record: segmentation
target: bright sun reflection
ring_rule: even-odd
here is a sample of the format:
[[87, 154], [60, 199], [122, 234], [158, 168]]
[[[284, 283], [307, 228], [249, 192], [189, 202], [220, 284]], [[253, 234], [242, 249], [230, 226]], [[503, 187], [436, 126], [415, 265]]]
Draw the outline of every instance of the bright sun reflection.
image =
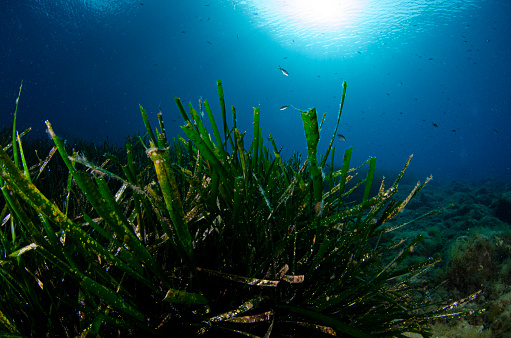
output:
[[363, 10], [367, 0], [316, 0], [312, 1], [308, 0], [281, 1], [274, 1], [277, 5], [275, 9], [285, 16], [297, 23], [319, 30], [330, 31], [352, 24], [357, 18]]
[[317, 54], [323, 54], [329, 51], [342, 48], [343, 52], [347, 52], [346, 45], [355, 46], [351, 41], [359, 36], [360, 28], [367, 21], [365, 17], [370, 6], [371, 0], [239, 0], [231, 0], [234, 4], [235, 9], [244, 9], [258, 27], [264, 27], [271, 36], [282, 44], [301, 51], [310, 50]]
[[390, 46], [397, 46], [397, 38], [405, 42], [415, 38], [424, 32], [457, 17], [458, 13], [474, 5], [478, 0], [437, 0], [433, 1], [387, 0], [226, 0], [234, 3], [234, 8], [244, 11], [252, 24], [260, 28], [280, 44], [294, 50], [313, 55], [329, 55], [336, 57], [343, 55], [347, 56], [362, 53], [371, 45]]

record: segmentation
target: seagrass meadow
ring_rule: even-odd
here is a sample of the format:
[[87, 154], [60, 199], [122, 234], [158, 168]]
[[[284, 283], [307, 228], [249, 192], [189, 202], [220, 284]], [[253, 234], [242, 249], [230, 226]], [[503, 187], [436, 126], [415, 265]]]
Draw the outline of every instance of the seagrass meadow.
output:
[[[347, 86], [344, 82], [336, 130], [325, 153], [318, 155], [317, 146], [324, 117], [319, 120], [315, 109], [300, 111], [307, 143], [307, 153], [304, 161], [298, 153], [288, 159], [281, 158], [277, 140], [269, 137], [270, 147], [264, 146], [260, 123], [260, 106], [253, 110], [253, 139], [247, 140], [236, 124], [236, 110], [227, 111], [221, 82], [217, 81], [222, 121], [218, 126], [208, 100], [201, 100], [197, 110], [190, 103], [187, 110], [179, 98], [174, 98], [184, 122], [182, 129], [187, 138], [166, 136], [161, 110], [158, 114], [159, 128], [151, 128], [146, 111], [139, 106], [147, 134], [128, 138], [123, 149], [106, 144], [99, 147], [79, 143], [72, 148], [56, 135], [49, 121], [45, 122], [53, 144], [31, 140], [16, 131], [17, 100], [12, 129], [1, 133], [0, 163], [2, 196], [0, 202], [0, 334], [8, 337], [51, 336], [223, 336], [276, 337], [315, 336], [394, 337], [414, 333], [427, 337], [432, 336], [430, 324], [434, 319], [469, 315], [458, 307], [475, 295], [456, 302], [433, 302], [420, 276], [440, 260], [438, 255], [407, 265], [406, 258], [421, 241], [421, 236], [394, 241], [388, 234], [412, 222], [389, 224], [431, 179], [417, 184], [402, 201], [395, 198], [399, 183], [410, 161], [410, 157], [393, 183], [375, 181], [375, 157], [353, 169], [350, 162], [352, 147], [343, 151], [340, 169], [334, 170], [336, 151], [333, 145], [343, 108]], [[437, 213], [434, 209], [417, 219]], [[210, 130], [204, 124], [208, 118]]]

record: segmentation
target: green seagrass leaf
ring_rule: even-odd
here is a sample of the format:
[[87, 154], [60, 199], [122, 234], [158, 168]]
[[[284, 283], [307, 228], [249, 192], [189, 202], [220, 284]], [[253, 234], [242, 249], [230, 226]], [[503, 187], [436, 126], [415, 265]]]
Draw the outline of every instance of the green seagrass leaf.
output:
[[226, 320], [227, 321], [235, 323], [241, 323], [245, 324], [250, 323], [256, 323], [261, 322], [268, 321], [271, 319], [272, 315], [272, 311], [268, 311], [263, 313], [253, 315], [232, 317]]
[[261, 303], [262, 299], [260, 296], [258, 296], [245, 302], [235, 309], [221, 314], [210, 318], [207, 320], [210, 322], [214, 322], [225, 321], [238, 315], [239, 314], [246, 312], [254, 308], [255, 308]]
[[339, 331], [350, 335], [354, 337], [361, 338], [369, 338], [373, 337], [373, 336], [349, 325], [329, 316], [307, 309], [290, 306], [281, 305], [282, 308], [287, 309], [291, 311], [299, 314], [305, 317], [313, 320], [313, 322], [319, 321], [319, 322]]
[[254, 278], [247, 277], [216, 271], [208, 269], [201, 268], [197, 268], [198, 271], [203, 271], [209, 274], [213, 275], [233, 281], [245, 284], [266, 287], [276, 287], [280, 281], [278, 280], [273, 280]]
[[139, 106], [140, 110], [143, 120], [145, 126], [151, 141], [154, 145], [157, 145], [157, 140], [151, 128], [146, 111], [139, 103]]
[[17, 132], [16, 131], [16, 127], [17, 113], [19, 101], [21, 94], [22, 89], [23, 81], [21, 81], [18, 96], [15, 102], [15, 110], [13, 119], [12, 138], [13, 158], [14, 163], [18, 169], [19, 167], [19, 156], [17, 147], [16, 136]]
[[1, 332], [0, 333], [3, 337], [21, 337], [17, 328], [3, 313], [0, 309], [0, 324], [1, 324], [7, 329], [9, 333], [5, 333]]
[[95, 281], [78, 270], [73, 268], [50, 252], [41, 247], [38, 247], [38, 252], [57, 266], [63, 271], [79, 281], [81, 286], [82, 287], [89, 292], [98, 296], [107, 304], [129, 315], [140, 321], [145, 321], [145, 316], [140, 312], [129, 304], [123, 297], [107, 287]]
[[[320, 166], [321, 167], [323, 167], [328, 159], [328, 157], [333, 145], [333, 143], [337, 135], [337, 132], [339, 125], [344, 104], [347, 86], [347, 84], [345, 80], [342, 85], [343, 89], [341, 98], [341, 102], [338, 115], [337, 123], [329, 145], [326, 152], [321, 161]], [[331, 169], [333, 166], [333, 155], [332, 158], [332, 164]]]
[[258, 164], [263, 161], [259, 161], [259, 157], [263, 158], [262, 157], [261, 145], [260, 132], [260, 103], [259, 106], [254, 108], [253, 117], [253, 141], [251, 145], [249, 150], [252, 154], [252, 168], [258, 172], [259, 166]]
[[[338, 193], [340, 197], [343, 196], [345, 188], [347, 181], [348, 174], [353, 147], [349, 147], [351, 148], [346, 149], [344, 153], [343, 161], [339, 186], [339, 193]], [[339, 207], [340, 205], [342, 203], [339, 203]]]
[[217, 156], [208, 146], [201, 136], [195, 129], [189, 121], [186, 125], [181, 127], [183, 130], [193, 143], [200, 151], [203, 157], [210, 162], [210, 164], [215, 171], [220, 175], [222, 182], [226, 187], [226, 189], [231, 201], [233, 191], [234, 179], [232, 175], [227, 171], [225, 167]]
[[[156, 148], [150, 148], [147, 152], [154, 164], [154, 166], [165, 202], [166, 207], [171, 217], [173, 225], [173, 229], [177, 238], [179, 247], [180, 247], [185, 258], [193, 262], [194, 258], [191, 235], [189, 231], [188, 226], [176, 182], [175, 176], [170, 164], [171, 162], [168, 151]], [[166, 225], [164, 228], [168, 236], [172, 237], [173, 232]]]
[[183, 118], [183, 120], [187, 122], [191, 120], [190, 119], [180, 99], [174, 96], [174, 100]]
[[192, 305], [203, 304], [207, 304], [208, 300], [200, 294], [187, 292], [179, 290], [173, 289], [169, 289], [166, 294], [163, 300], [171, 303], [182, 304]]
[[[227, 134], [228, 128], [226, 116], [226, 108], [224, 96], [223, 87], [221, 80], [217, 80], [217, 88], [220, 104], [221, 109], [223, 126], [224, 134], [224, 142], [227, 142]], [[234, 124], [233, 127], [236, 128], [236, 124], [235, 123], [236, 121], [234, 107], [233, 110], [233, 120]], [[232, 143], [232, 138], [231, 140], [231, 146], [234, 150], [235, 149], [234, 145]]]
[[222, 159], [226, 159], [227, 155], [224, 149], [223, 145], [223, 141], [220, 135], [215, 119], [208, 101], [204, 99], [204, 103], [205, 109], [207, 114], [212, 128], [216, 143], [216, 149], [218, 149], [221, 155]]
[[37, 246], [37, 244], [33, 243], [30, 244], [25, 246], [11, 253], [6, 257], [8, 257], [12, 259], [16, 258], [27, 252], [28, 252], [36, 248]]
[[322, 203], [323, 191], [323, 180], [321, 171], [318, 167], [317, 163], [317, 146], [320, 139], [319, 129], [316, 110], [317, 109], [313, 108], [308, 111], [301, 111], [301, 115], [307, 142], [308, 152], [309, 168], [311, 175], [314, 194], [313, 202], [317, 213], [321, 211], [320, 203]]

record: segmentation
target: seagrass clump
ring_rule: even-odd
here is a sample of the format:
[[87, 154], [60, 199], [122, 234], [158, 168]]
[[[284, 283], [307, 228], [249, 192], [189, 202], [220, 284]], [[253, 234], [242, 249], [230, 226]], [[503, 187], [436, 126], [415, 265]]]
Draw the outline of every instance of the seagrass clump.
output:
[[[236, 112], [232, 107], [232, 125], [228, 126], [222, 84], [217, 81], [222, 125], [218, 128], [208, 101], [201, 101], [198, 111], [190, 104], [187, 111], [179, 98], [175, 101], [184, 121], [182, 128], [188, 139], [179, 136], [169, 139], [165, 132], [162, 112], [158, 113], [159, 129], [151, 128], [145, 109], [139, 107], [148, 134], [127, 142], [125, 160], [108, 153], [109, 165], [92, 163], [79, 153], [80, 149], [70, 152], [47, 120], [48, 131], [65, 166], [65, 192], [55, 196], [44, 196], [37, 188], [36, 171], [30, 170], [14, 120], [12, 140], [0, 150], [1, 187], [2, 191], [0, 241], [0, 333], [15, 336], [158, 335], [271, 336], [349, 335], [358, 337], [397, 336], [409, 331], [431, 337], [428, 322], [460, 304], [434, 304], [427, 302], [417, 277], [439, 261], [438, 255], [408, 267], [403, 263], [422, 237], [392, 241], [387, 233], [407, 224], [387, 225], [428, 182], [418, 183], [404, 200], [395, 200], [394, 196], [411, 156], [393, 183], [386, 186], [382, 180], [376, 193], [371, 193], [375, 174], [375, 157], [368, 160], [367, 176], [360, 174], [364, 168], [350, 169], [352, 148], [345, 149], [339, 170], [334, 170], [334, 141], [343, 108], [346, 90], [344, 82], [336, 129], [325, 154], [317, 155], [321, 124], [314, 109], [301, 112], [308, 149], [305, 161], [297, 154], [287, 160], [282, 159], [276, 141], [270, 136], [270, 149], [263, 142], [260, 126], [260, 107], [254, 108], [252, 139], [248, 142], [236, 124]], [[50, 154], [38, 167], [43, 167], [52, 158]], [[353, 197], [358, 189], [363, 192], [358, 200]], [[210, 130], [203, 124], [208, 117]]]

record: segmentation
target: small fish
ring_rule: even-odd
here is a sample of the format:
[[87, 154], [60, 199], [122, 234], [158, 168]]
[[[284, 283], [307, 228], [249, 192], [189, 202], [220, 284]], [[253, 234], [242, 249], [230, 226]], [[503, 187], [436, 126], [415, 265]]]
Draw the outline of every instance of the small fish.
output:
[[438, 128], [439, 127], [438, 124], [434, 123], [432, 123], [433, 127]]
[[287, 105], [283, 105], [285, 106], [280, 107], [280, 110], [285, 110], [290, 106]]
[[453, 129], [452, 132], [455, 133], [457, 132], [456, 129]]
[[281, 72], [284, 74], [282, 75], [289, 76], [289, 73], [279, 65], [278, 69], [282, 71]]
[[342, 134], [337, 134], [337, 136], [340, 140], [345, 141], [346, 141], [345, 135], [344, 137]]
[[498, 134], [498, 130], [496, 129], [492, 129], [495, 134]]

